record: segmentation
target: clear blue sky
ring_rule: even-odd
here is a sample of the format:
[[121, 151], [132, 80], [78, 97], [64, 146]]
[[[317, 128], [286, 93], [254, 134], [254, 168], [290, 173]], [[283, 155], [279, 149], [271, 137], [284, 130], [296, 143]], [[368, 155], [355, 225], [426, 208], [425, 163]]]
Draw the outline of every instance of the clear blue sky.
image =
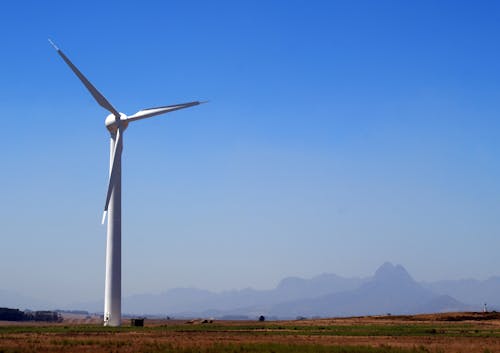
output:
[[46, 40], [51, 37], [117, 109], [130, 114], [147, 107], [197, 100], [211, 100], [208, 104], [132, 124], [125, 134], [123, 214], [123, 295], [192, 286], [214, 290], [273, 287], [283, 277], [291, 275], [310, 277], [327, 271], [348, 276], [369, 276], [384, 260], [402, 264], [419, 280], [472, 277], [483, 278], [500, 274], [500, 6], [497, 1], [85, 1], [20, 1], [3, 4], [1, 13], [0, 104], [2, 111], [0, 135], [0, 236], [2, 241], [0, 261], [0, 287], [61, 304], [102, 298], [104, 282], [105, 227], [100, 225], [108, 172], [108, 134], [103, 124], [107, 112], [98, 106]]

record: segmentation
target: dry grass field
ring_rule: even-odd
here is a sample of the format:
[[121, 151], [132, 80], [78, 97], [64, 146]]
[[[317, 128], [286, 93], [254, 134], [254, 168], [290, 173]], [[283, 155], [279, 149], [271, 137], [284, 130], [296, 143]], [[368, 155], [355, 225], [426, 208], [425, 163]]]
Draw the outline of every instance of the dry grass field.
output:
[[391, 352], [397, 353], [416, 352], [500, 352], [500, 314], [455, 313], [445, 314], [406, 316], [389, 316], [265, 322], [233, 321], [216, 321], [208, 324], [202, 321], [146, 320], [146, 327], [128, 327], [126, 321], [121, 328], [105, 328], [90, 320], [68, 319], [58, 324], [36, 324], [0, 322], [0, 353], [29, 352], [173, 352], [189, 353], [200, 352], [206, 353], [227, 352], [291, 352], [348, 353], [361, 352], [368, 353]]

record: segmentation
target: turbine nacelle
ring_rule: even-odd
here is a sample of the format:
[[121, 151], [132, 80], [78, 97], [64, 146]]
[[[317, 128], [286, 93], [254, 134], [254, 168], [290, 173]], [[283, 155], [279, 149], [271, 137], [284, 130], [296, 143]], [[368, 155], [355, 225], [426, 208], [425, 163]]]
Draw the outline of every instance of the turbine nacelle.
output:
[[129, 122], [127, 120], [128, 116], [126, 114], [119, 112], [120, 117], [118, 120], [114, 114], [110, 114], [106, 117], [105, 121], [105, 125], [108, 130], [112, 135], [116, 135], [119, 126], [123, 132], [127, 127]]

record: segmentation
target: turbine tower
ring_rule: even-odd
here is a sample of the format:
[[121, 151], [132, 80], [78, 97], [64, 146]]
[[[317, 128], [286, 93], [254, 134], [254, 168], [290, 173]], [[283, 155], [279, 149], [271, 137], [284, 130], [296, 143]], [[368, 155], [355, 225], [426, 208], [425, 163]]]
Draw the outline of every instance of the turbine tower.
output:
[[123, 147], [123, 134], [129, 123], [135, 121], [198, 105], [205, 102], [195, 101], [186, 103], [143, 109], [130, 116], [117, 111], [109, 102], [88, 80], [55, 44], [49, 39], [50, 43], [95, 99], [98, 104], [110, 112], [105, 121], [105, 125], [110, 134], [110, 166], [108, 186], [102, 221], [103, 225], [107, 215], [106, 271], [105, 281], [104, 316], [104, 326], [120, 326], [121, 322], [121, 158]]

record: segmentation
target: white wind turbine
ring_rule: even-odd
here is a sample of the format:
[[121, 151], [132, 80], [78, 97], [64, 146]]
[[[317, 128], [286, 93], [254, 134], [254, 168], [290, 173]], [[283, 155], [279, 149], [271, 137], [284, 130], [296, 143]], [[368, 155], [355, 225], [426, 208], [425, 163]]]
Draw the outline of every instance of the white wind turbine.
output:
[[110, 167], [108, 188], [102, 220], [103, 225], [108, 213], [106, 254], [106, 265], [104, 311], [104, 326], [119, 326], [121, 322], [121, 158], [123, 146], [123, 133], [130, 122], [147, 118], [204, 103], [197, 101], [173, 105], [144, 109], [130, 116], [118, 112], [108, 101], [87, 79], [56, 45], [49, 39], [51, 44], [66, 63], [85, 86], [97, 102], [100, 105], [111, 113], [105, 118], [105, 125], [110, 133]]

